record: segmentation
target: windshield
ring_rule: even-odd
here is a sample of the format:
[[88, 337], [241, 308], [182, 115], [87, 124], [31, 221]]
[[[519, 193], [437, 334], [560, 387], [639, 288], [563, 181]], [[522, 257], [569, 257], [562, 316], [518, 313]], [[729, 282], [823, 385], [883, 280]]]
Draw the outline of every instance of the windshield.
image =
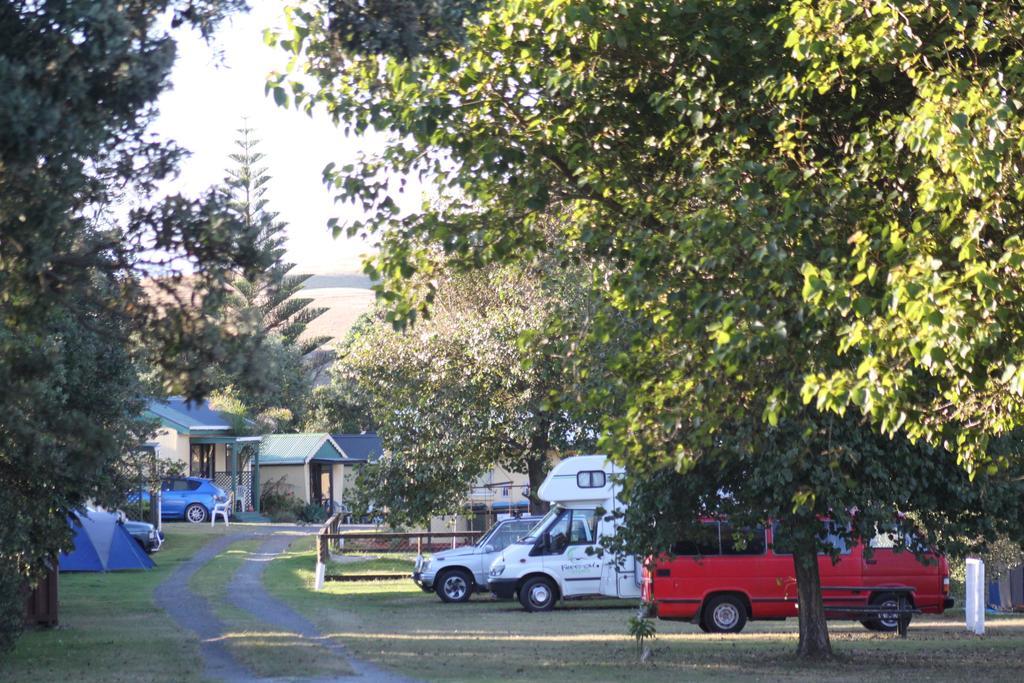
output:
[[496, 531], [501, 524], [501, 522], [498, 522], [488, 529], [473, 545], [479, 547], [483, 547], [494, 535]]
[[550, 524], [555, 517], [561, 512], [563, 508], [557, 506], [551, 508], [547, 514], [531, 529], [530, 533], [518, 541], [518, 543], [528, 544], [532, 544], [536, 542], [541, 534]]

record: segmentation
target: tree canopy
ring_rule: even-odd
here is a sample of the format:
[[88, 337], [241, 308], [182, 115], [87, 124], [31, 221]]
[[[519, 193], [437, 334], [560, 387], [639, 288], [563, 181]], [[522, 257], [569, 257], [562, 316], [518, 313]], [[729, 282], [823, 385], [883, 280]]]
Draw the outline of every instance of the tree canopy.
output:
[[538, 261], [531, 267], [494, 266], [469, 273], [437, 272], [438, 294], [429, 319], [421, 321], [413, 330], [396, 331], [380, 307], [369, 323], [355, 327], [334, 371], [336, 381], [351, 387], [370, 413], [387, 452], [377, 464], [364, 468], [360, 484], [365, 504], [387, 509], [392, 523], [420, 523], [433, 516], [464, 512], [468, 494], [477, 479], [499, 465], [509, 472], [528, 474], [532, 509], [542, 506], [535, 494], [547, 473], [553, 456], [592, 448], [596, 440], [596, 416], [578, 403], [569, 403], [563, 398], [579, 391], [585, 380], [573, 375], [574, 365], [567, 360], [570, 348], [552, 341], [542, 345], [522, 344], [523, 336], [543, 333], [555, 320], [580, 334], [593, 312], [575, 276], [544, 269], [550, 265]]
[[238, 0], [36, 2], [16, 0], [0, 4], [0, 377], [5, 384], [0, 406], [0, 512], [5, 520], [0, 536], [0, 649], [8, 646], [21, 623], [24, 585], [33, 579], [71, 538], [65, 515], [87, 501], [110, 502], [125, 491], [118, 479], [118, 461], [143, 438], [140, 370], [152, 364], [163, 389], [198, 396], [209, 390], [204, 370], [214, 362], [243, 371], [249, 360], [250, 338], [232, 324], [224, 306], [230, 272], [251, 273], [264, 266], [248, 228], [226, 217], [227, 197], [216, 189], [199, 198], [155, 196], [158, 184], [174, 172], [183, 150], [146, 132], [176, 53], [164, 19], [195, 27], [207, 35], [224, 14], [244, 4]]
[[[608, 264], [597, 287], [618, 317], [598, 315], [588, 340], [624, 336], [629, 348], [608, 366], [625, 390], [625, 409], [602, 419], [602, 446], [639, 476], [668, 466], [704, 482], [708, 491], [751, 489], [743, 462], [757, 457], [778, 489], [760, 513], [789, 519], [806, 533], [794, 556], [801, 598], [801, 653], [827, 653], [811, 531], [821, 515], [872, 510], [861, 519], [893, 517], [912, 505], [896, 488], [876, 498], [874, 471], [918, 471], [950, 482], [941, 465], [958, 458], [972, 472], [1001, 460], [987, 440], [1020, 424], [1020, 240], [1015, 236], [1022, 198], [1014, 182], [1020, 161], [1019, 42], [1024, 19], [1015, 3], [702, 0], [523, 0], [487, 4], [447, 3], [465, 14], [461, 30], [423, 33], [429, 20], [411, 21], [405, 33], [346, 34], [347, 9], [316, 2], [300, 4], [279, 44], [295, 56], [296, 71], [270, 79], [278, 100], [327, 109], [346, 131], [386, 130], [391, 141], [380, 154], [325, 170], [325, 179], [369, 217], [346, 226], [349, 232], [378, 234], [382, 249], [369, 270], [398, 324], [414, 320], [436, 297], [429, 281], [435, 248], [466, 267], [520, 260], [546, 249], [565, 262], [594, 261]], [[400, 215], [392, 177], [411, 174], [431, 179], [440, 197], [417, 213]], [[553, 212], [567, 217], [551, 250], [542, 219]], [[419, 49], [382, 49], [381, 34], [393, 44], [419, 39]], [[877, 433], [898, 437], [888, 448]], [[377, 11], [391, 1], [365, 2]], [[621, 331], [622, 316], [636, 323]]]

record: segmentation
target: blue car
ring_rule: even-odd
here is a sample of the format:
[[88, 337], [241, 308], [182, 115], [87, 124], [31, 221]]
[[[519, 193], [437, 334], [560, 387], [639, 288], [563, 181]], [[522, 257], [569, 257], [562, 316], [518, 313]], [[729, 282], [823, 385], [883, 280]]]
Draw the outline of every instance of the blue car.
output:
[[[195, 477], [176, 477], [162, 480], [161, 489], [161, 519], [182, 519], [195, 524], [209, 522], [212, 509], [215, 503], [228, 500], [227, 492], [206, 479]], [[148, 492], [142, 492], [142, 499], [148, 502], [150, 497]], [[137, 495], [129, 497], [129, 501], [133, 498], [137, 500]]]

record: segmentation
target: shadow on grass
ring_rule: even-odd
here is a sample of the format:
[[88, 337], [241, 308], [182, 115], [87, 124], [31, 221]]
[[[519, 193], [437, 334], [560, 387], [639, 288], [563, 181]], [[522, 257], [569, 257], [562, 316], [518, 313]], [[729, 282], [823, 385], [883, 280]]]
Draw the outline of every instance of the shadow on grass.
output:
[[311, 540], [302, 540], [267, 568], [265, 586], [361, 657], [430, 681], [620, 681], [630, 679], [645, 681], [779, 679], [804, 681], [831, 680], [944, 680], [983, 677], [989, 680], [1019, 680], [1024, 660], [1024, 620], [1007, 620], [993, 627], [984, 640], [967, 635], [956, 620], [924, 618], [912, 628], [908, 640], [869, 632], [850, 622], [831, 622], [836, 658], [826, 662], [805, 662], [796, 658], [797, 622], [752, 622], [741, 635], [707, 635], [688, 623], [657, 621], [651, 661], [641, 665], [637, 661], [634, 641], [626, 633], [626, 623], [636, 603], [606, 600], [565, 602], [552, 612], [529, 614], [515, 603], [475, 598], [466, 604], [446, 605], [416, 587], [411, 580], [328, 584], [322, 592], [312, 591], [314, 559]]

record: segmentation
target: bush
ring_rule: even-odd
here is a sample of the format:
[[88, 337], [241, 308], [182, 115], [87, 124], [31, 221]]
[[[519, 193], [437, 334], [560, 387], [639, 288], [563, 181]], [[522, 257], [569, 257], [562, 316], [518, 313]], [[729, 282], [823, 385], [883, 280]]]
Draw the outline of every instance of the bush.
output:
[[308, 523], [320, 523], [326, 520], [327, 514], [323, 507], [314, 503], [301, 505], [297, 514], [300, 521]]
[[294, 497], [285, 481], [285, 476], [276, 480], [268, 481], [261, 490], [260, 499], [261, 511], [276, 521], [275, 517], [280, 515], [289, 513], [294, 517], [296, 513], [296, 506], [302, 504]]

